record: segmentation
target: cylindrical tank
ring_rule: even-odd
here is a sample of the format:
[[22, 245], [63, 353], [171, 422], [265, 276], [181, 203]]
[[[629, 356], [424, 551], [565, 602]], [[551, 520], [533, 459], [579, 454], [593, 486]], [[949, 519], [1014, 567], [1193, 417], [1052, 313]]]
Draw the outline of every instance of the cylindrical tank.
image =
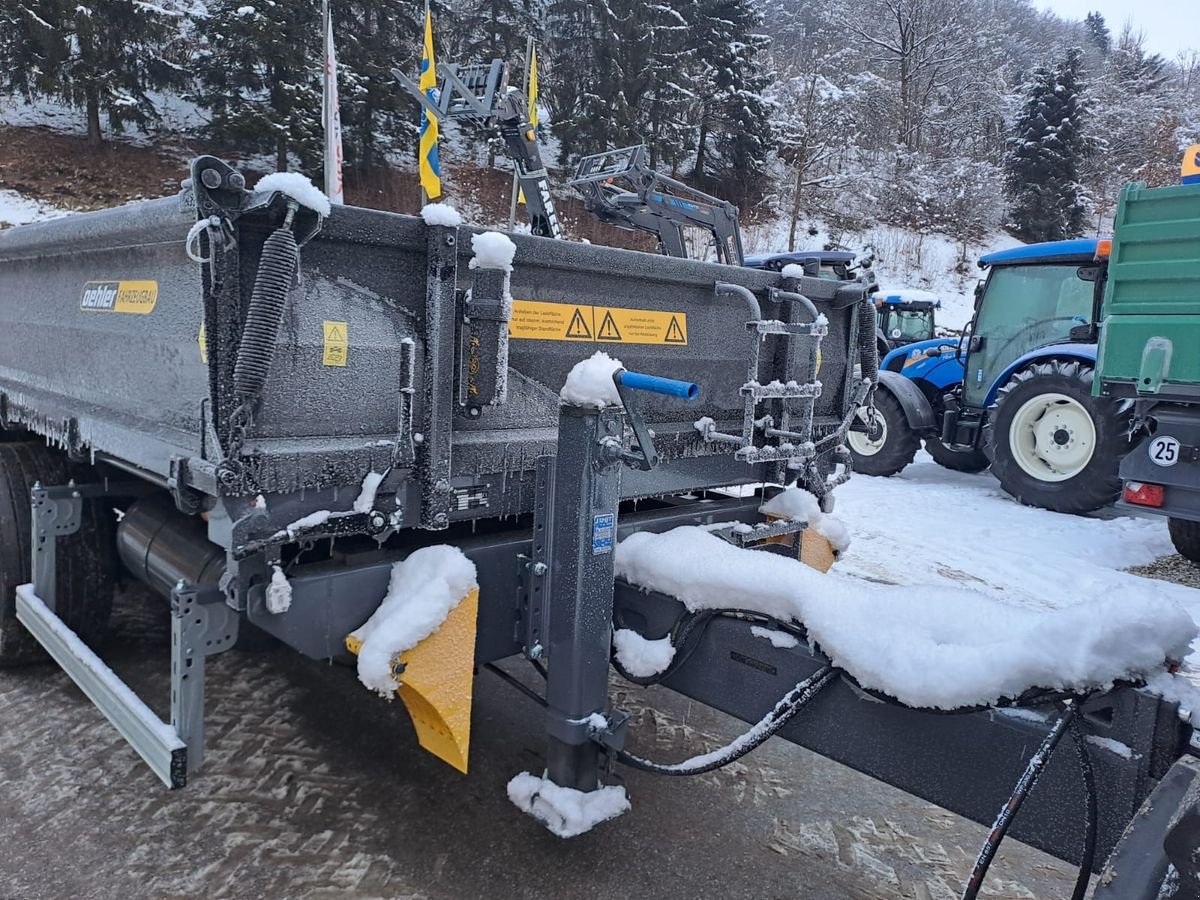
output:
[[168, 598], [179, 580], [194, 585], [216, 584], [225, 568], [225, 554], [222, 548], [208, 540], [206, 523], [199, 516], [188, 516], [178, 511], [168, 498], [153, 497], [137, 501], [126, 513], [118, 526], [117, 541], [120, 558], [133, 575]]

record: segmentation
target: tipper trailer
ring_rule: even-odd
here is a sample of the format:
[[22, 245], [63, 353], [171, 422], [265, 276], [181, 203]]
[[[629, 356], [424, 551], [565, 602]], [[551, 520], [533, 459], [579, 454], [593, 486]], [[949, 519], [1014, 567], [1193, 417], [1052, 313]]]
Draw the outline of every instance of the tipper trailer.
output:
[[[801, 517], [759, 512], [780, 486], [796, 483], [828, 514], [834, 488], [849, 475], [846, 430], [876, 381], [874, 308], [861, 285], [653, 255], [532, 236], [479, 233], [438, 209], [421, 218], [325, 204], [283, 179], [247, 191], [241, 174], [212, 157], [198, 158], [180, 195], [0, 233], [0, 500], [0, 664], [32, 661], [48, 650], [169, 787], [183, 787], [203, 760], [204, 658], [228, 650], [251, 625], [310, 657], [365, 665], [375, 614], [390, 602], [457, 591], [438, 624], [383, 663], [428, 750], [466, 772], [473, 674], [521, 655], [545, 678], [543, 692], [520, 688], [545, 707], [545, 775], [516, 800], [558, 833], [552, 787], [577, 791], [585, 808], [617, 762], [667, 774], [691, 774], [725, 764], [775, 734], [981, 822], [995, 822], [992, 851], [1028, 793], [1012, 834], [1090, 871], [1099, 867], [1153, 790], [1154, 810], [1186, 809], [1195, 771], [1178, 705], [1125, 681], [1084, 695], [1037, 685], [1001, 704], [948, 710], [917, 709], [861, 684], [831, 661], [799, 622], [762, 613], [737, 594], [719, 609], [691, 610], [677, 597], [615, 577], [614, 552], [621, 540], [699, 524], [753, 556], [827, 557], [837, 550]], [[728, 748], [678, 766], [642, 760], [623, 749], [627, 718], [607, 704], [614, 624], [649, 639], [669, 639], [675, 652], [667, 668], [644, 678], [758, 725]], [[171, 711], [163, 720], [96, 657], [118, 561], [172, 604]], [[1140, 864], [1108, 874], [1120, 897], [1153, 896], [1168, 864], [1161, 844], [1170, 824], [1141, 818], [1129, 831]], [[578, 363], [600, 349], [618, 356], [606, 405], [561, 392]], [[416, 571], [439, 553], [469, 560], [469, 579], [440, 570]], [[767, 624], [800, 640], [765, 643], [746, 626]], [[1125, 745], [1129, 752], [1088, 751], [1083, 732]], [[1080, 765], [1051, 749], [1068, 730], [1076, 740]]]

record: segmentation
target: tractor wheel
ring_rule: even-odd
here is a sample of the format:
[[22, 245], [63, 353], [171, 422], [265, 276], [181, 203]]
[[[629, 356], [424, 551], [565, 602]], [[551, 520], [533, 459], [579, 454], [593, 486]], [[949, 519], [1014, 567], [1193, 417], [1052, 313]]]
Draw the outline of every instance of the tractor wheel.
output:
[[1076, 361], [1054, 361], [1034, 364], [1015, 373], [1000, 390], [983, 435], [993, 471], [1005, 491], [1024, 504], [1064, 513], [1083, 513], [1109, 505], [1119, 497], [1121, 487], [1118, 471], [1121, 459], [1129, 449], [1127, 416], [1122, 416], [1112, 401], [1092, 397], [1093, 367]]
[[1193, 563], [1200, 563], [1200, 522], [1174, 518], [1168, 518], [1168, 525], [1169, 533], [1173, 544], [1178, 553]]
[[939, 439], [935, 437], [926, 437], [924, 444], [927, 451], [938, 464], [950, 470], [972, 473], [977, 473], [987, 469], [990, 463], [985, 453], [981, 450], [957, 450], [949, 448]]
[[[850, 431], [846, 439], [852, 458], [853, 471], [867, 475], [889, 476], [899, 472], [912, 462], [920, 442], [908, 424], [907, 419], [899, 402], [888, 390], [880, 389], [875, 394], [875, 433], [870, 435], [859, 431]], [[862, 421], [867, 422], [866, 408], [859, 410], [858, 416]]]
[[[31, 490], [34, 484], [58, 485], [67, 483], [71, 476], [66, 455], [49, 449], [42, 443], [28, 442], [20, 443], [0, 443], [0, 668], [49, 659], [37, 642], [15, 618], [15, 587], [31, 580]], [[81, 527], [75, 534], [60, 538], [56, 549], [57, 571], [56, 613], [88, 644], [96, 643], [104, 634], [111, 610], [115, 583], [115, 520], [101, 500], [85, 501]]]

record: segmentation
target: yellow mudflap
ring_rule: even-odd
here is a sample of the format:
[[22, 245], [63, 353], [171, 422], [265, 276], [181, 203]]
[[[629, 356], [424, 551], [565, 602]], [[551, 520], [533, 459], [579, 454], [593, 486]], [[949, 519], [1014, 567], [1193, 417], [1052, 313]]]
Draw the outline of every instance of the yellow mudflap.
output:
[[[479, 592], [476, 586], [450, 612], [439, 629], [393, 661], [403, 665], [398, 694], [409, 712], [422, 747], [463, 773], [468, 769], [476, 631]], [[362, 641], [347, 635], [345, 645], [351, 653], [357, 655]]]
[[[800, 533], [801, 545], [800, 561], [805, 564], [821, 572], [828, 572], [838, 557], [833, 545], [822, 535], [810, 528], [806, 528]], [[767, 543], [777, 543], [790, 547], [794, 547], [795, 535], [784, 535], [768, 539]], [[773, 522], [778, 521], [780, 517], [767, 515], [768, 521]]]

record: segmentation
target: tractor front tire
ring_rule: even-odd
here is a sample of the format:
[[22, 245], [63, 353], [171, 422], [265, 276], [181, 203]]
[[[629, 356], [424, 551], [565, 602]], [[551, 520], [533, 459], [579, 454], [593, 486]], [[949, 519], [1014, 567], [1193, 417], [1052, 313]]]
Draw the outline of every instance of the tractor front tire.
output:
[[1173, 544], [1178, 553], [1193, 563], [1200, 564], [1200, 522], [1168, 517], [1168, 529]]
[[970, 450], [957, 450], [949, 448], [939, 439], [935, 437], [927, 437], [924, 443], [925, 449], [939, 465], [950, 470], [968, 473], [976, 473], [981, 472], [988, 468], [990, 461], [984, 452], [980, 449]]
[[[49, 658], [16, 618], [15, 591], [18, 585], [31, 581], [31, 490], [36, 482], [49, 486], [66, 484], [72, 476], [66, 455], [33, 441], [0, 443], [0, 668], [44, 661]], [[85, 643], [94, 644], [104, 636], [111, 611], [115, 582], [115, 518], [100, 499], [84, 502], [81, 528], [74, 534], [58, 538], [55, 612]]]
[[[877, 389], [874, 400], [876, 432], [873, 436], [860, 431], [850, 431], [847, 437], [854, 472], [876, 476], [889, 476], [898, 473], [911, 463], [920, 444], [919, 440], [910, 427], [905, 414], [898, 400], [887, 389]], [[859, 410], [858, 417], [863, 423], [867, 421], [866, 408]]]
[[1112, 401], [1092, 396], [1093, 367], [1077, 361], [1058, 360], [1030, 365], [1016, 372], [1000, 390], [984, 433], [986, 453], [991, 459], [991, 470], [1005, 491], [1024, 504], [1062, 513], [1081, 514], [1109, 505], [1119, 497], [1121, 486], [1118, 471], [1121, 459], [1129, 450], [1128, 419]]

